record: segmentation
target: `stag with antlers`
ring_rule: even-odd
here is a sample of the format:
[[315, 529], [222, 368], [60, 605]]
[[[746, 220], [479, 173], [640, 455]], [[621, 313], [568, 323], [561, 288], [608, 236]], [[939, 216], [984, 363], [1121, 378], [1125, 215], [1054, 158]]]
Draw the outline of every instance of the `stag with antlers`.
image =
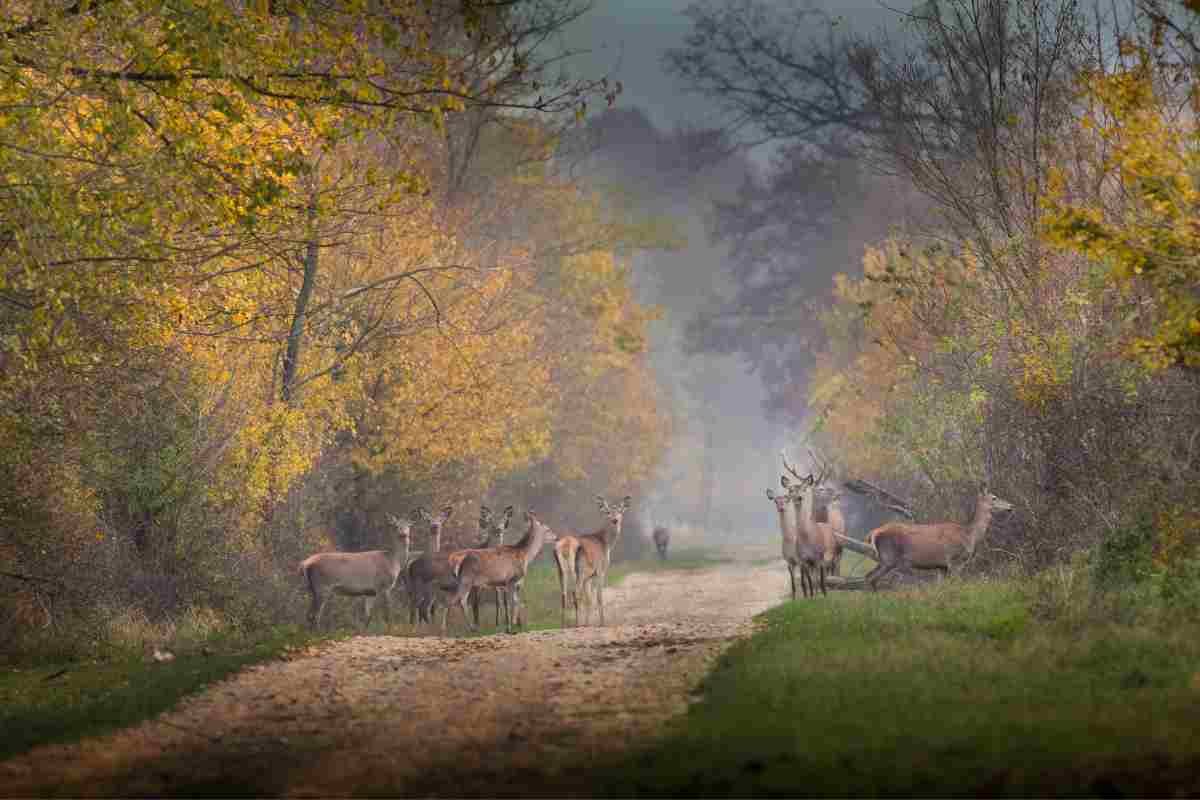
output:
[[[785, 453], [781, 452], [784, 468], [800, 483], [789, 490], [793, 502], [797, 504], [797, 523], [804, 535], [817, 537], [825, 549], [824, 566], [828, 575], [839, 576], [843, 550], [842, 540], [837, 537], [845, 537], [846, 530], [845, 521], [840, 506], [840, 493], [828, 486], [827, 482], [832, 472], [832, 465], [809, 450], [810, 456], [819, 469], [816, 474], [802, 475], [787, 461]], [[806, 533], [800, 522], [800, 510], [802, 502], [805, 506], [805, 511], [814, 527], [811, 533]], [[825, 496], [823, 506], [819, 509], [814, 505], [819, 491]], [[806, 502], [802, 498], [806, 487], [813, 490]]]

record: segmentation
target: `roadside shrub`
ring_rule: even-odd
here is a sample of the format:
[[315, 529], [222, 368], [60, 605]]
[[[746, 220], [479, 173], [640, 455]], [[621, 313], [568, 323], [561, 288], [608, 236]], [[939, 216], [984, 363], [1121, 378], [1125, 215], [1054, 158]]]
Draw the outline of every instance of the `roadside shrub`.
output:
[[1133, 524], [1110, 531], [1102, 539], [1094, 552], [1093, 578], [1099, 589], [1118, 589], [1142, 582], [1151, 577], [1153, 570], [1153, 551], [1155, 539], [1155, 527], [1153, 518], [1148, 515], [1140, 515]]

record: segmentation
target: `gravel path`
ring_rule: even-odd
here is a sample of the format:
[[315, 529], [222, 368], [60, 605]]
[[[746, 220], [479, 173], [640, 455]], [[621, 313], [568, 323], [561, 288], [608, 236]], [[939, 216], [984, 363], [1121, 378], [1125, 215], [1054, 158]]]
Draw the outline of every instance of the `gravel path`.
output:
[[433, 637], [359, 637], [317, 648], [294, 658], [253, 667], [184, 702], [177, 709], [134, 728], [71, 745], [46, 746], [0, 764], [0, 793], [7, 796], [276, 795], [302, 796], [389, 795], [587, 795], [589, 789], [571, 766], [617, 755], [652, 739], [669, 719], [685, 710], [691, 693], [722, 649], [751, 630], [751, 616], [784, 599], [786, 571], [779, 562], [766, 567], [734, 562], [706, 570], [635, 574], [605, 593], [609, 626], [461, 639]]

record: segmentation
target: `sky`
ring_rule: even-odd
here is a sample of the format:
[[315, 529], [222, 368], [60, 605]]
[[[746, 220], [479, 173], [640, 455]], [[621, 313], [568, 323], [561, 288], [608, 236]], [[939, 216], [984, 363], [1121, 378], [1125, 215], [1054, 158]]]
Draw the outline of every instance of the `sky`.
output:
[[[692, 0], [594, 0], [594, 7], [566, 31], [565, 42], [570, 49], [589, 51], [573, 59], [574, 68], [582, 75], [606, 75], [622, 82], [624, 88], [619, 100], [621, 106], [640, 106], [660, 128], [669, 129], [677, 123], [702, 123], [715, 119], [712, 109], [703, 98], [686, 92], [663, 70], [662, 55], [668, 49], [681, 46], [692, 25], [684, 13]], [[895, 12], [889, 11], [876, 0], [813, 0], [809, 5], [823, 10], [834, 17], [842, 17], [848, 26], [863, 33], [871, 32], [896, 18]], [[907, 2], [899, 0], [888, 5], [907, 8]]]

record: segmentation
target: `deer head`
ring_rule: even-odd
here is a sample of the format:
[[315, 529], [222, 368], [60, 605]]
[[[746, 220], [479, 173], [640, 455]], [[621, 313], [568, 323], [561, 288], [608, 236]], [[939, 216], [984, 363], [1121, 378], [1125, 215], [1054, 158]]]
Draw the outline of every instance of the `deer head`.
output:
[[774, 504], [778, 512], [782, 514], [786, 512], [787, 503], [789, 499], [788, 494], [777, 494], [770, 488], [766, 488], [766, 495]]
[[985, 487], [981, 493], [978, 501], [981, 506], [985, 506], [992, 511], [1008, 511], [1014, 508], [1013, 504], [1000, 498]]
[[610, 524], [615, 527], [619, 528], [622, 522], [623, 517], [630, 507], [632, 501], [631, 496], [625, 496], [620, 504], [614, 506], [609, 504], [607, 500], [601, 495], [596, 495], [597, 504], [602, 512], [606, 515]]
[[412, 528], [414, 523], [409, 516], [401, 517], [388, 513], [387, 517], [390, 523], [396, 529], [396, 537], [401, 540], [406, 540], [410, 538]]

